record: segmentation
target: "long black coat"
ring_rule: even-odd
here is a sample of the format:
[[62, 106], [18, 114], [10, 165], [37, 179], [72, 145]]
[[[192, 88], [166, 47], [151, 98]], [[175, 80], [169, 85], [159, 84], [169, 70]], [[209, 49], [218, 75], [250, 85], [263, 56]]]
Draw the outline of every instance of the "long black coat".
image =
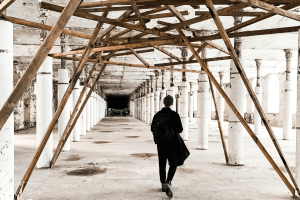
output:
[[[167, 107], [164, 107], [158, 112], [154, 115], [153, 122], [155, 122], [156, 117], [161, 114], [165, 114], [168, 113], [170, 118], [168, 128], [169, 128], [169, 132], [173, 132], [173, 136], [174, 135], [172, 139], [168, 141], [160, 141], [160, 138], [154, 138], [155, 143], [166, 143], [166, 142], [170, 144], [171, 152], [170, 158], [174, 159], [174, 163], [178, 166], [183, 165], [185, 160], [190, 154], [185, 144], [180, 135], [180, 134], [183, 130], [182, 124], [181, 121], [179, 114]], [[153, 128], [151, 125], [151, 130], [153, 133]]]

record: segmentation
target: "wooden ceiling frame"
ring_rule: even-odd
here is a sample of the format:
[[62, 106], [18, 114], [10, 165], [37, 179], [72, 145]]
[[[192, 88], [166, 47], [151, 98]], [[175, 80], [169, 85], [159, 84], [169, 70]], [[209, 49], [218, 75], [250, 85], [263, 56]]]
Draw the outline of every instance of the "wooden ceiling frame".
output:
[[[41, 142], [15, 194], [15, 199], [17, 199], [19, 193], [23, 191], [31, 175], [37, 161], [53, 129], [55, 124], [71, 93], [87, 61], [94, 61], [94, 71], [98, 63], [104, 63], [93, 86], [94, 87], [108, 64], [155, 69], [172, 70], [181, 72], [206, 73], [212, 83], [213, 83], [257, 145], [293, 195], [295, 195], [295, 191], [300, 194], [298, 187], [289, 166], [265, 114], [251, 86], [243, 68], [229, 39], [231, 37], [245, 37], [250, 36], [298, 31], [300, 27], [292, 27], [251, 31], [247, 31], [235, 33], [231, 32], [276, 15], [280, 15], [295, 20], [300, 21], [300, 15], [287, 11], [293, 8], [300, 5], [300, 2], [295, 2], [291, 0], [265, 0], [268, 2], [256, 0], [213, 0], [179, 0], [175, 2], [168, 0], [114, 0], [102, 2], [81, 3], [81, 0], [70, 0], [68, 4], [65, 8], [51, 4], [41, 3], [41, 7], [47, 9], [61, 13], [59, 19], [53, 26], [43, 25], [2, 15], [1, 19], [31, 27], [42, 29], [50, 31], [45, 40], [41, 45], [29, 66], [20, 80], [0, 110], [0, 131], [5, 123], [43, 62], [48, 55], [56, 40], [61, 33], [69, 34], [80, 38], [89, 39], [89, 44], [82, 50], [60, 53], [55, 53], [51, 55], [55, 58], [59, 58], [72, 59], [66, 55], [82, 54], [81, 58], [71, 58], [79, 60], [78, 66], [65, 95], [53, 117]], [[200, 58], [199, 54], [206, 46], [211, 46], [231, 56], [211, 58], [211, 61], [231, 58], [235, 64], [241, 77], [260, 116], [287, 171], [294, 186], [293, 187], [273, 159], [253, 132], [224, 91], [206, 65], [206, 60]], [[168, 66], [178, 64], [185, 64], [198, 62], [204, 71], [197, 70], [173, 68], [162, 66], [151, 66], [133, 49], [153, 46], [172, 58], [176, 57], [179, 62], [175, 63], [167, 63]], [[149, 29], [142, 26], [147, 22], [144, 21], [143, 14], [139, 12], [140, 6], [152, 6], [157, 4], [157, 8], [144, 13], [157, 12], [169, 9], [181, 22], [173, 24], [163, 28], [157, 29]], [[268, 11], [254, 18], [235, 26], [225, 30], [220, 20], [220, 16], [236, 16], [237, 11], [250, 6], [255, 6]], [[198, 37], [187, 37], [182, 30], [187, 28], [189, 25], [207, 20], [212, 18], [220, 33], [214, 35]], [[73, 31], [69, 31], [64, 29], [71, 16], [75, 16], [83, 18], [98, 21], [97, 25], [92, 35], [83, 34]], [[181, 5], [189, 5], [194, 7], [198, 5], [206, 5], [210, 12], [186, 21], [175, 7]], [[172, 54], [158, 45], [169, 45], [188, 46], [196, 61], [191, 56], [189, 61], [182, 62], [177, 56]], [[128, 49], [138, 58], [142, 61], [144, 65], [125, 63], [112, 62], [108, 60], [114, 56], [117, 51]], [[117, 44], [109, 43], [110, 38], [109, 33], [117, 26], [125, 28], [123, 33], [110, 37], [116, 39], [132, 30], [141, 32], [140, 34], [133, 36], [133, 40], [127, 40], [128, 44]], [[118, 19], [108, 19], [107, 15], [111, 8], [111, 5], [131, 5], [132, 9], [126, 12]], [[79, 113], [74, 111], [69, 122], [69, 126], [65, 128], [64, 137], [66, 138], [74, 126], [88, 99], [92, 91], [91, 89], [89, 95], [85, 98], [84, 103], [80, 106]], [[81, 11], [84, 10], [103, 6], [108, 6], [101, 16], [96, 15]], [[124, 22], [134, 12], [140, 23], [139, 25], [134, 25]], [[10, 5], [15, 1], [11, 0], [4, 0], [0, 5], [0, 14]], [[209, 41], [222, 38], [227, 48], [227, 50]], [[102, 35], [98, 37], [101, 28], [104, 23], [112, 24]], [[141, 38], [147, 35], [155, 35], [161, 37], [156, 41], [150, 41], [149, 38]], [[229, 6], [217, 11], [214, 7], [214, 4], [224, 4]], [[89, 59], [91, 52], [102, 52], [94, 59]], [[58, 152], [62, 149], [64, 141], [60, 141], [56, 151]], [[110, 51], [110, 54], [106, 56], [100, 61], [103, 51]], [[96, 41], [101, 41], [103, 47], [94, 48]], [[176, 29], [179, 35], [174, 35], [166, 32]], [[55, 154], [53, 165], [56, 160], [59, 154]], [[186, 31], [195, 32], [193, 28]], [[202, 41], [202, 44], [192, 43]], [[281, 7], [277, 6], [282, 4], [287, 4]], [[76, 104], [79, 109], [80, 102]], [[200, 47], [196, 52], [195, 47]], [[144, 40], [147, 42], [137, 43]], [[165, 63], [155, 65], [165, 65]], [[90, 78], [86, 84], [89, 84]], [[160, 5], [168, 5], [163, 7]]]

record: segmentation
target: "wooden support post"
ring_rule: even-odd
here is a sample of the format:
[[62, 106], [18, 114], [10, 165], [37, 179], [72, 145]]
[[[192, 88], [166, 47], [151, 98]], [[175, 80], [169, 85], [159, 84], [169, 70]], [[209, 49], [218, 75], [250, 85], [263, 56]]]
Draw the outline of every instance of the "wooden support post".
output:
[[145, 27], [145, 23], [144, 19], [143, 19], [138, 7], [135, 0], [132, 0], [131, 4], [132, 8], [134, 11], [136, 15], [140, 22], [140, 25], [143, 27]]
[[257, 138], [252, 130], [244, 119], [242, 115], [239, 113], [237, 109], [233, 104], [225, 92], [221, 87], [213, 75], [209, 70], [206, 65], [200, 57], [196, 52], [196, 51], [183, 32], [179, 29], [177, 29], [177, 30], [182, 37], [185, 42], [188, 46], [191, 51], [194, 55], [204, 71], [205, 71], [209, 78], [214, 84], [226, 101], [229, 107], [230, 107], [237, 117], [241, 122], [249, 134], [260, 149], [270, 163], [278, 174], [289, 189], [293, 195], [295, 194], [295, 190], [288, 180], [279, 168], [270, 155], [264, 147], [258, 138]]
[[15, 108], [26, 89], [29, 85], [36, 74], [38, 70], [49, 53], [54, 44], [56, 40], [59, 36], [70, 18], [74, 12], [77, 8], [81, 1], [82, 0], [71, 0], [61, 14], [56, 23], [51, 30], [44, 41], [39, 48], [24, 74], [15, 87], [10, 95], [6, 101], [3, 105], [0, 111], [0, 131], [7, 120]]
[[[69, 85], [67, 90], [58, 107], [49, 125], [43, 138], [40, 143], [30, 164], [26, 172], [23, 177], [22, 181], [17, 190], [15, 196], [15, 200], [17, 199], [19, 194], [21, 192], [21, 188], [23, 192], [30, 177], [39, 158], [44, 148], [44, 147], [48, 140], [58, 119], [66, 104], [79, 77], [82, 71], [84, 66], [87, 61], [90, 54], [93, 46], [96, 40], [97, 36], [100, 31], [103, 24], [103, 23], [99, 22], [98, 23], [92, 35], [92, 37], [89, 42], [80, 61], [79, 61], [77, 69]], [[72, 5], [72, 1], [70, 1], [69, 4], [71, 3]], [[45, 42], [46, 41], [48, 37], [50, 34], [46, 38]], [[76, 6], [74, 10], [77, 8]]]
[[227, 165], [228, 163], [228, 157], [226, 145], [223, 133], [222, 126], [221, 122], [220, 121], [219, 115], [218, 108], [216, 100], [213, 86], [211, 81], [209, 78], [209, 82], [210, 86], [213, 99], [215, 108], [216, 116], [218, 122], [219, 132], [220, 130], [220, 135], [221, 139], [224, 152], [226, 163]]
[[[214, 20], [216, 25], [218, 28], [219, 32], [223, 39], [231, 56], [240, 75], [255, 106], [260, 115], [265, 126], [274, 144], [275, 148], [276, 148], [289, 175], [299, 195], [300, 195], [300, 192], [289, 166], [282, 151], [275, 135], [274, 134], [272, 129], [262, 108], [256, 96], [256, 95], [251, 86], [244, 70], [242, 66], [227, 34], [221, 22], [217, 13], [211, 0], [205, 0], [207, 6]], [[286, 178], [280, 175], [279, 171], [282, 173], [277, 167], [277, 165], [272, 165], [277, 172], [288, 187], [294, 196], [295, 194], [295, 190], [290, 184]]]
[[4, 2], [3, 0], [1, 4], [0, 2], [0, 14], [4, 11], [5, 11], [7, 7], [8, 7], [13, 3], [14, 3], [15, 0], [4, 0]]

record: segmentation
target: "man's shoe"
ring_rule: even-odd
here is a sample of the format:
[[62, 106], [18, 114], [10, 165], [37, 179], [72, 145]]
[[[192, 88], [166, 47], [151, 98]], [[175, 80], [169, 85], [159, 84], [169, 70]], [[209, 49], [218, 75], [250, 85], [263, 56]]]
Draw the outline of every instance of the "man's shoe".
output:
[[169, 187], [169, 184], [166, 182], [162, 184], [162, 192], [166, 192]]
[[166, 195], [170, 198], [174, 197], [173, 196], [173, 194], [170, 187], [166, 189]]

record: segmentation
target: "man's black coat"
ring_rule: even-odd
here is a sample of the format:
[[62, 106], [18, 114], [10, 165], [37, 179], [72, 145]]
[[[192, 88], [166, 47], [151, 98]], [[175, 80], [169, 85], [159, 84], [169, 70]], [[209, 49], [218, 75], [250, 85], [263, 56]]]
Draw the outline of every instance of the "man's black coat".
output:
[[159, 143], [163, 143], [167, 142], [171, 144], [172, 151], [172, 155], [170, 155], [174, 160], [177, 166], [183, 165], [185, 160], [190, 154], [184, 142], [179, 134], [183, 131], [183, 129], [181, 121], [179, 114], [167, 107], [165, 107], [160, 110], [162, 111], [157, 112], [154, 116], [151, 127], [151, 131], [153, 132], [153, 125], [158, 117], [160, 115], [164, 114], [168, 114], [169, 116], [169, 123], [167, 127], [168, 128], [168, 132], [173, 132], [173, 136], [171, 140], [165, 141], [165, 137], [161, 137], [157, 136], [156, 137], [154, 133], [154, 140], [156, 144]]

